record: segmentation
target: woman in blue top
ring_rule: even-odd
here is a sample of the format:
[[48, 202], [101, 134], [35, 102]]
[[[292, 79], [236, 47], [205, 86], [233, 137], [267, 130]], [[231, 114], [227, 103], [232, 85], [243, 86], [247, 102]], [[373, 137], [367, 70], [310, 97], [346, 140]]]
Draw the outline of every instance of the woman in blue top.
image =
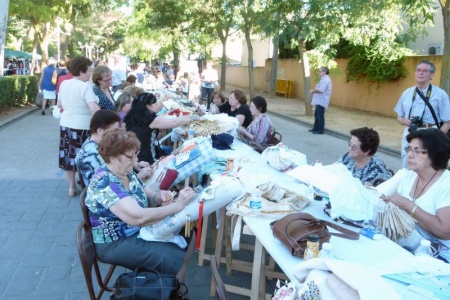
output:
[[111, 92], [110, 89], [113, 77], [112, 76], [112, 71], [109, 67], [102, 65], [97, 65], [93, 71], [92, 80], [94, 84], [93, 89], [94, 93], [99, 99], [99, 105], [102, 109], [106, 109], [114, 111], [116, 110], [115, 105], [115, 101]]
[[41, 114], [45, 116], [45, 112], [47, 101], [51, 101], [52, 106], [56, 104], [56, 83], [53, 85], [52, 80], [53, 75], [56, 70], [55, 66], [57, 61], [52, 57], [47, 60], [47, 66], [43, 70], [40, 77], [38, 84], [38, 89], [41, 89], [43, 94], [42, 106], [42, 110]]
[[363, 184], [369, 186], [373, 185], [376, 179], [386, 180], [392, 177], [392, 173], [387, 168], [383, 161], [375, 155], [380, 142], [379, 134], [375, 130], [365, 127], [354, 129], [350, 131], [351, 139], [349, 142], [349, 152], [344, 155], [338, 162], [344, 164], [353, 175], [353, 177], [360, 179]]

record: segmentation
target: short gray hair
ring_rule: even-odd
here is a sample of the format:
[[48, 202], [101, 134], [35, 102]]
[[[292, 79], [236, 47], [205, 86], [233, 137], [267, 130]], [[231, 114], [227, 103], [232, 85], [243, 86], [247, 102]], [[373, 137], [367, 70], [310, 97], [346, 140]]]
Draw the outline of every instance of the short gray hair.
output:
[[434, 64], [431, 62], [427, 60], [422, 60], [416, 65], [419, 66], [421, 64], [426, 64], [430, 66], [430, 73], [433, 74], [434, 74], [436, 69]]

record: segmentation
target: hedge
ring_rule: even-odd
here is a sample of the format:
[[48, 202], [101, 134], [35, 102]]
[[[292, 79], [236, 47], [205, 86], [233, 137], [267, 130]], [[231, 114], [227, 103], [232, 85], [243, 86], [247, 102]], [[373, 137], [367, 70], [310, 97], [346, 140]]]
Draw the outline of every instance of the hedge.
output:
[[14, 75], [12, 76], [7, 76], [0, 78], [0, 112], [4, 111], [11, 107], [15, 107], [20, 106], [26, 104], [34, 104], [35, 98], [38, 92], [37, 81], [38, 83], [39, 78], [38, 76], [26, 75]]

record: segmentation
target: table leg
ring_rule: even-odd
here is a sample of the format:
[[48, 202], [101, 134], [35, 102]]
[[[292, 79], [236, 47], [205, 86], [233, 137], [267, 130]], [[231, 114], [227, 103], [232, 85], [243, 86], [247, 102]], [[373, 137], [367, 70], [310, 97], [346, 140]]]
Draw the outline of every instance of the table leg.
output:
[[[263, 263], [264, 257], [263, 252], [263, 247], [260, 241], [256, 237], [255, 242], [255, 248], [253, 264], [252, 275], [251, 296], [251, 300], [264, 299], [265, 289], [265, 272], [264, 267], [265, 269], [265, 263]], [[260, 294], [262, 288], [264, 289], [262, 298], [260, 298]]]
[[[226, 209], [227, 208], [223, 207], [220, 210], [220, 226], [217, 233], [217, 238], [215, 248], [215, 252], [216, 260], [220, 267], [220, 262], [222, 249], [223, 245], [224, 230], [226, 218]], [[212, 276], [211, 275], [211, 280], [210, 295], [214, 298], [216, 294], [214, 281]]]

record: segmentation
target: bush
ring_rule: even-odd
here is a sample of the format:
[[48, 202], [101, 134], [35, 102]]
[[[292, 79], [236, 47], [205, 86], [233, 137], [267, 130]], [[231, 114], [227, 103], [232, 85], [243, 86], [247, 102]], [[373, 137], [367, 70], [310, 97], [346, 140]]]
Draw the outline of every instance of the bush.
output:
[[38, 83], [38, 77], [29, 75], [18, 75], [16, 76], [8, 76], [0, 78], [0, 112], [1, 112], [11, 107], [19, 106], [27, 104], [33, 104], [36, 96], [38, 92], [37, 81]]

